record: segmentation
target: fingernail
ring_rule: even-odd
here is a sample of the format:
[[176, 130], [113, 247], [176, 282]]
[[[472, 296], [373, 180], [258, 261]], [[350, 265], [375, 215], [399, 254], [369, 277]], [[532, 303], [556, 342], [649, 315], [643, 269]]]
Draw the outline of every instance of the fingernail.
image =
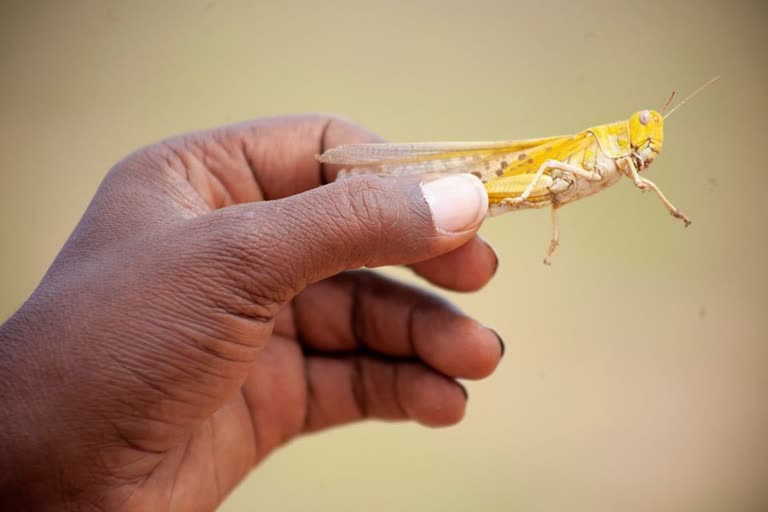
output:
[[505, 352], [505, 344], [503, 340], [499, 334], [495, 329], [489, 328], [494, 334], [496, 337], [499, 343], [500, 347], [500, 358], [504, 356]]
[[499, 259], [497, 254], [493, 247], [485, 240], [481, 238], [481, 239], [486, 246], [488, 250], [491, 254], [493, 258], [493, 262], [494, 268], [492, 274], [493, 275], [495, 275], [498, 270], [499, 264]]
[[460, 389], [463, 393], [465, 397], [465, 401], [468, 400], [468, 392], [465, 386], [460, 382], [456, 381], [456, 382]]
[[465, 231], [473, 227], [485, 216], [488, 206], [488, 198], [487, 193], [481, 181], [473, 175], [467, 174], [455, 174], [422, 183], [423, 194], [431, 210], [434, 223], [439, 232], [454, 233]]

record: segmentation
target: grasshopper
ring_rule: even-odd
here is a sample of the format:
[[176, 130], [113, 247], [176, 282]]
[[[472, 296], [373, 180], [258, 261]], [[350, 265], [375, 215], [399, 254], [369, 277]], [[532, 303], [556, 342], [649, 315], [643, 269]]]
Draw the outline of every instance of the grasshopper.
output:
[[492, 142], [433, 142], [402, 144], [381, 143], [344, 145], [329, 150], [317, 158], [322, 162], [346, 167], [339, 176], [360, 173], [376, 173], [390, 176], [441, 173], [471, 173], [483, 182], [489, 197], [488, 216], [521, 209], [551, 207], [552, 235], [543, 263], [549, 265], [553, 254], [559, 244], [558, 209], [564, 205], [599, 192], [627, 176], [640, 191], [653, 191], [672, 216], [681, 220], [687, 227], [691, 220], [670, 202], [655, 183], [639, 174], [649, 167], [662, 150], [664, 120], [683, 104], [720, 77], [715, 77], [701, 86], [663, 116], [674, 96], [674, 91], [661, 111], [642, 110], [633, 114], [629, 119], [592, 127], [575, 134], [535, 139]]

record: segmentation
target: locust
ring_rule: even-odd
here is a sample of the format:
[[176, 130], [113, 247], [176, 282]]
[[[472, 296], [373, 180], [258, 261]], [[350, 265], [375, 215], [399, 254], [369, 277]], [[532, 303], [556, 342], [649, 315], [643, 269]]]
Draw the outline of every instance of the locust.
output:
[[328, 150], [317, 157], [320, 162], [342, 166], [340, 177], [363, 173], [373, 173], [391, 176], [456, 173], [471, 173], [483, 182], [489, 198], [488, 216], [518, 210], [551, 207], [551, 238], [543, 262], [548, 265], [559, 243], [558, 210], [564, 205], [595, 194], [627, 177], [642, 192], [652, 191], [671, 215], [689, 226], [692, 220], [671, 203], [655, 183], [641, 175], [662, 151], [664, 121], [679, 107], [720, 77], [713, 77], [664, 114], [674, 97], [674, 91], [661, 110], [642, 110], [634, 113], [628, 119], [591, 127], [575, 134], [523, 140], [475, 142], [374, 143], [342, 145]]

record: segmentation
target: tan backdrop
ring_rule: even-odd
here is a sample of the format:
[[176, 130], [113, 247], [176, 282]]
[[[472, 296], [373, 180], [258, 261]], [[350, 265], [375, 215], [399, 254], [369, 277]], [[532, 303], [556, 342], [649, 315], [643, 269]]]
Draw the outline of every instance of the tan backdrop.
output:
[[[259, 116], [312, 111], [339, 112], [394, 140], [506, 139], [552, 135], [624, 118], [637, 109], [659, 108], [673, 89], [685, 93], [718, 73], [722, 80], [675, 114], [667, 124], [664, 152], [648, 173], [695, 222], [685, 231], [650, 195], [642, 195], [628, 182], [561, 211], [562, 245], [550, 269], [540, 263], [549, 235], [549, 216], [544, 210], [518, 213], [488, 221], [482, 233], [498, 247], [501, 263], [497, 278], [483, 291], [470, 295], [448, 294], [466, 310], [503, 333], [508, 353], [495, 377], [470, 386], [468, 418], [457, 428], [435, 431], [399, 424], [364, 424], [301, 440], [274, 455], [231, 496], [222, 510], [523, 511], [599, 510], [758, 511], [768, 504], [768, 320], [766, 208], [768, 169], [764, 162], [768, 66], [768, 9], [764, 2], [561, 1], [299, 2], [33, 2], [5, 0], [0, 7], [0, 317], [5, 318], [28, 296], [79, 218], [107, 169], [127, 152], [168, 135]], [[406, 271], [387, 271], [415, 281]]]

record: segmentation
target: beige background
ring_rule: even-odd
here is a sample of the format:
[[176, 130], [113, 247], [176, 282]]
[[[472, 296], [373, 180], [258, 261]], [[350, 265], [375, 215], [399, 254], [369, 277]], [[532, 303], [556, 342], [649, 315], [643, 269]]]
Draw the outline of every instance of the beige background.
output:
[[107, 169], [127, 152], [168, 135], [252, 117], [310, 111], [335, 111], [369, 126], [393, 141], [500, 139], [553, 135], [626, 117], [636, 109], [660, 107], [673, 88], [686, 93], [717, 73], [723, 79], [674, 115], [667, 123], [664, 152], [648, 173], [695, 222], [686, 231], [650, 196], [641, 194], [628, 182], [562, 210], [562, 246], [551, 269], [540, 264], [550, 234], [547, 212], [520, 212], [488, 221], [482, 233], [498, 247], [501, 263], [497, 277], [483, 292], [452, 296], [465, 310], [503, 333], [508, 353], [496, 375], [481, 383], [471, 383], [468, 416], [458, 428], [434, 431], [401, 424], [363, 424], [301, 440], [274, 455], [231, 496], [222, 510], [522, 510], [526, 511], [593, 510], [758, 511], [768, 504], [768, 323], [765, 138], [768, 71], [768, 9], [763, 2], [594, 2], [325, 2], [7, 2], [0, 5], [0, 317], [6, 318], [30, 293], [72, 229]]

